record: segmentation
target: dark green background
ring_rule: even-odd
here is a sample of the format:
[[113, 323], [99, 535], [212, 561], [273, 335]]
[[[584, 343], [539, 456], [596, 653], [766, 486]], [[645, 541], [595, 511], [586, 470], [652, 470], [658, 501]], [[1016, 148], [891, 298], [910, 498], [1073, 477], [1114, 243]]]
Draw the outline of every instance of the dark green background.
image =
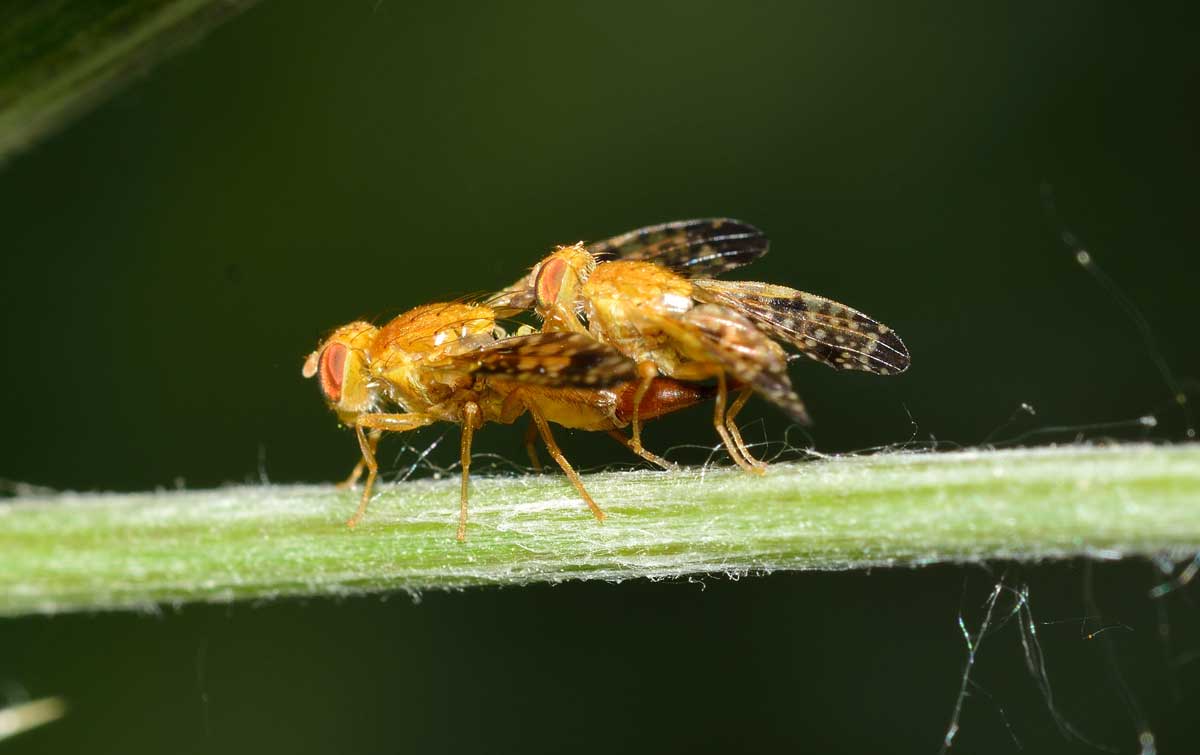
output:
[[[1182, 439], [1184, 426], [1133, 322], [1074, 260], [1042, 208], [1040, 186], [1053, 185], [1064, 220], [1147, 317], [1161, 355], [1184, 378], [1200, 374], [1194, 314], [1200, 70], [1193, 3], [1134, 10], [1083, 2], [964, 8], [954, 5], [779, 4], [271, 2], [245, 14], [0, 171], [4, 333], [0, 386], [8, 400], [0, 476], [61, 488], [127, 490], [248, 480], [325, 481], [344, 475], [356, 453], [298, 367], [327, 328], [507, 283], [556, 243], [598, 238], [667, 219], [731, 214], [769, 231], [772, 253], [744, 274], [837, 298], [894, 326], [913, 351], [913, 370], [890, 380], [797, 363], [792, 376], [816, 419], [810, 441], [825, 452], [912, 441], [970, 445], [1037, 432], [1028, 442], [1102, 437]], [[0, 621], [0, 679], [34, 695], [65, 694], [75, 707], [66, 721], [14, 742], [12, 751], [439, 751], [443, 750], [714, 751], [811, 748], [829, 752], [935, 752], [949, 716], [966, 650], [955, 621], [960, 604], [974, 617], [992, 582], [981, 568], [776, 577], [734, 583], [586, 585], [340, 602], [193, 608], [155, 618], [120, 615]], [[1012, 573], [1030, 581], [1059, 708], [1095, 740], [1133, 752], [1137, 727], [1111, 676], [1110, 647], [1164, 753], [1196, 747], [1197, 662], [1166, 672], [1166, 660], [1199, 648], [1194, 600], [1172, 598], [1164, 643], [1148, 564], [1103, 565], [1095, 575], [1103, 622], [1130, 626], [1087, 641], [1081, 564]], [[999, 708], [1027, 751], [1087, 750], [1059, 734], [1023, 664], [1013, 624], [985, 646], [958, 743], [964, 753], [1015, 751]], [[715, 439], [700, 409], [652, 425], [646, 440], [656, 449]], [[584, 468], [629, 461], [610, 441], [563, 432], [559, 440]], [[783, 440], [787, 423], [768, 406], [753, 402], [743, 415], [749, 440]], [[495, 426], [478, 435], [477, 450], [520, 461], [520, 430]], [[1152, 432], [1127, 422], [1150, 412], [1161, 421]], [[1038, 413], [1004, 424], [1023, 401]], [[433, 457], [448, 465], [455, 455], [448, 441]]]

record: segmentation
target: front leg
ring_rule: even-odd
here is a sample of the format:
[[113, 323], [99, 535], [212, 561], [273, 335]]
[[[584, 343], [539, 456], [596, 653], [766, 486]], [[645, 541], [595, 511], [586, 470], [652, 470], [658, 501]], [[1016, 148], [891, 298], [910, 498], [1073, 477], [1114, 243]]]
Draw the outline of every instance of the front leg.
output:
[[[359, 460], [347, 478], [335, 486], [338, 490], [351, 489], [359, 480], [366, 465], [364, 459], [360, 456]], [[372, 430], [367, 436], [368, 445], [373, 453], [377, 450], [378, 444], [383, 432], [376, 430]]]
[[[378, 441], [378, 436], [385, 432], [404, 432], [426, 426], [438, 420], [432, 415], [417, 413], [389, 414], [361, 414], [356, 418], [354, 428], [368, 475], [359, 505], [355, 513], [345, 524], [349, 527], [354, 528], [364, 515], [369, 501], [378, 470], [378, 466], [375, 456], [375, 447]], [[371, 430], [370, 436], [363, 430]]]

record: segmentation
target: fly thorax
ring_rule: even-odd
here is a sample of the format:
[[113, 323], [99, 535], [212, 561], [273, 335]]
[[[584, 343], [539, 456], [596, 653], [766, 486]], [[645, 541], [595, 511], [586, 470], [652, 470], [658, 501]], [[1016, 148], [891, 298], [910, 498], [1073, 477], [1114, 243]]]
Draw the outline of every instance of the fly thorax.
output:
[[657, 301], [662, 309], [676, 315], [680, 315], [686, 312], [693, 307], [694, 302], [691, 296], [676, 292], [668, 292], [662, 294]]

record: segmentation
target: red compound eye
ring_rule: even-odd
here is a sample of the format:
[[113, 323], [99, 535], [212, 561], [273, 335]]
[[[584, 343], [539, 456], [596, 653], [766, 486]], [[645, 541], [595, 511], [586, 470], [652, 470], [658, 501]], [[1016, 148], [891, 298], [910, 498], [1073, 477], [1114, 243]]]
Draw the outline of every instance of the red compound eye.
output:
[[320, 379], [322, 391], [331, 402], [338, 402], [341, 396], [347, 352], [347, 347], [340, 343], [332, 343], [322, 353], [320, 359]]
[[568, 265], [560, 258], [554, 258], [542, 265], [535, 281], [535, 289], [538, 307], [542, 309], [548, 309], [556, 303]]

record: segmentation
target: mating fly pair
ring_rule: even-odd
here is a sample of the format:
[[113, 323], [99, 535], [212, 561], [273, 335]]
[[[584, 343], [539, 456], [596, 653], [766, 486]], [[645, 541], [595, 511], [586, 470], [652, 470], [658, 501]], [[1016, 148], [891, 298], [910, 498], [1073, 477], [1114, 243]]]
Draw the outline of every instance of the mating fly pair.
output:
[[[357, 512], [346, 524], [353, 526], [364, 515], [378, 470], [374, 451], [383, 432], [404, 432], [442, 420], [462, 425], [459, 541], [465, 538], [471, 439], [485, 422], [511, 423], [527, 412], [548, 450], [599, 521], [605, 517], [555, 443], [549, 424], [607, 432], [647, 460], [666, 467], [666, 462], [641, 446], [641, 422], [715, 397], [714, 426], [736, 464], [758, 473], [765, 465], [751, 457], [733, 419], [753, 392], [764, 396], [800, 422], [808, 417], [787, 376], [787, 353], [772, 338], [782, 340], [807, 356], [837, 368], [892, 374], [908, 368], [908, 351], [891, 330], [849, 307], [806, 293], [764, 283], [718, 281], [708, 277], [743, 265], [765, 254], [768, 243], [760, 230], [731, 219], [706, 219], [648, 227], [594, 244], [560, 247], [516, 283], [482, 303], [427, 304], [400, 315], [382, 327], [358, 321], [337, 329], [304, 362], [304, 377], [318, 376], [321, 392], [342, 423], [355, 430], [363, 458], [347, 482], [353, 484], [365, 466], [368, 474]], [[532, 309], [543, 321], [541, 333], [509, 336], [496, 324], [497, 318]], [[725, 408], [730, 389], [738, 392], [731, 407]], [[619, 431], [632, 424], [631, 440]], [[535, 459], [532, 435], [526, 444]]]

